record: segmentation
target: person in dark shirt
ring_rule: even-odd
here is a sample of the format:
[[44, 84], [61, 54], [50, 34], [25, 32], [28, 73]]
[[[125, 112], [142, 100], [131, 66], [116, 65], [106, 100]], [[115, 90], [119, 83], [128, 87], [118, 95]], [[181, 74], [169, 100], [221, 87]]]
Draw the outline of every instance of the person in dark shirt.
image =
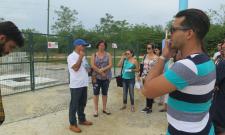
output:
[[214, 96], [211, 109], [213, 123], [214, 123], [216, 135], [225, 135], [225, 42], [224, 42], [221, 47], [221, 59], [218, 64], [217, 62], [216, 69], [216, 84], [215, 89]]

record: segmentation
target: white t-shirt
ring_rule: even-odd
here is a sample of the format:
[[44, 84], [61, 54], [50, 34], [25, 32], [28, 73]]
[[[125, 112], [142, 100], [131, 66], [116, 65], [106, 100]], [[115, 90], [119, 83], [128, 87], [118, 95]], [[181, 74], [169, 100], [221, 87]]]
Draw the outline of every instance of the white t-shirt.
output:
[[216, 60], [217, 56], [221, 55], [220, 54], [220, 52], [216, 52], [213, 57], [213, 60]]
[[73, 71], [75, 70], [71, 67], [77, 62], [79, 58], [79, 54], [74, 51], [67, 57], [67, 59], [68, 67], [70, 75], [70, 82], [69, 87], [72, 88], [76, 88], [87, 87], [88, 85], [89, 80], [88, 75], [88, 73], [86, 69], [85, 68], [85, 63], [87, 63], [87, 61], [85, 57], [84, 56], [80, 67], [78, 71]]

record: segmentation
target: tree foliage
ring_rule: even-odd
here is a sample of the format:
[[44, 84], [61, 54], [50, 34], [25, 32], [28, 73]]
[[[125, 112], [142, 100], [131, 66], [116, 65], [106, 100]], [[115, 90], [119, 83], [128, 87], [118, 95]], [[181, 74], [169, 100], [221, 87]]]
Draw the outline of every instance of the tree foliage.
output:
[[[108, 49], [112, 49], [110, 46], [111, 43], [117, 43], [119, 50], [123, 50], [128, 48], [132, 48], [140, 54], [144, 53], [145, 49], [145, 45], [150, 42], [158, 46], [161, 46], [161, 42], [165, 35], [164, 33], [164, 29], [169, 29], [172, 24], [172, 20], [168, 20], [165, 28], [160, 25], [150, 26], [146, 24], [131, 24], [126, 20], [116, 20], [113, 15], [107, 13], [99, 19], [99, 24], [95, 25], [95, 27], [91, 29], [84, 29], [81, 23], [77, 18], [78, 12], [67, 7], [61, 5], [60, 9], [55, 11], [56, 15], [57, 15], [57, 19], [52, 27], [52, 31], [56, 34], [61, 36], [53, 37], [49, 38], [49, 40], [58, 41], [60, 47], [58, 51], [60, 53], [65, 52], [65, 48], [67, 48], [68, 44], [71, 44], [73, 39], [78, 38], [82, 38], [86, 40], [94, 46], [98, 41], [102, 39], [107, 41], [109, 45]], [[211, 25], [210, 30], [205, 39], [205, 45], [208, 51], [212, 53], [215, 51], [217, 43], [225, 38], [225, 5], [221, 5], [220, 10], [213, 10], [211, 9], [207, 12], [210, 17], [211, 21]], [[46, 36], [40, 35], [36, 37], [34, 42], [37, 44], [44, 44], [46, 41]], [[40, 45], [36, 45], [36, 50], [40, 51], [44, 51]], [[37, 32], [31, 28], [27, 30], [22, 32]], [[95, 49], [93, 46], [89, 51]]]
[[221, 8], [218, 10], [208, 9], [210, 10], [206, 13], [209, 15], [211, 22], [210, 30], [205, 39], [205, 45], [208, 51], [211, 55], [215, 52], [217, 51], [217, 44], [223, 40], [225, 39], [225, 4], [223, 4], [219, 7]]
[[60, 6], [60, 9], [55, 11], [56, 15], [57, 15], [57, 19], [53, 26], [52, 25], [52, 29], [55, 33], [59, 33], [68, 34], [75, 30], [81, 28], [79, 27], [83, 27], [82, 26], [80, 22], [79, 23], [77, 17], [75, 17], [79, 14], [78, 13], [76, 10], [72, 10], [67, 7], [63, 6]]

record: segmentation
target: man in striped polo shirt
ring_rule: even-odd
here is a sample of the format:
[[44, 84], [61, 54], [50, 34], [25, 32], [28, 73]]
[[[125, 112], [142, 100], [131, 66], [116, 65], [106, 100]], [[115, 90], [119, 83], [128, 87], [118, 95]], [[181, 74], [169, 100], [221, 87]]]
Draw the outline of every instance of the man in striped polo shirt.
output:
[[[147, 83], [145, 83], [142, 93], [148, 97], [153, 98], [169, 93], [167, 112], [168, 126], [167, 135], [214, 135], [214, 129], [209, 113], [209, 109], [211, 105], [212, 95], [212, 91], [214, 87], [216, 78], [215, 66], [212, 60], [204, 53], [203, 40], [205, 36], [209, 30], [210, 24], [208, 16], [200, 10], [196, 9], [187, 9], [180, 12], [176, 14], [175, 19], [172, 25], [171, 32], [171, 40], [172, 44], [168, 41], [166, 41], [166, 44], [163, 50], [162, 56], [160, 56], [159, 61], [148, 75], [146, 79]], [[181, 51], [181, 54], [183, 59], [178, 61], [168, 70], [164, 73], [162, 73], [164, 67], [165, 61], [171, 57], [171, 53], [173, 49], [177, 49]]]

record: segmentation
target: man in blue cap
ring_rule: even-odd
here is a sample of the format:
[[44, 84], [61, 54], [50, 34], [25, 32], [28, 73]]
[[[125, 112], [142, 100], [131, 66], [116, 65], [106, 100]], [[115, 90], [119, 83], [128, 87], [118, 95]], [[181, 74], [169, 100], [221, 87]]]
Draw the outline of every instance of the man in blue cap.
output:
[[70, 84], [69, 84], [71, 95], [71, 99], [69, 111], [69, 117], [70, 127], [69, 127], [71, 131], [79, 133], [81, 132], [81, 130], [77, 125], [76, 112], [78, 116], [78, 118], [79, 124], [84, 125], [92, 125], [92, 122], [86, 120], [85, 114], [84, 111], [86, 105], [87, 99], [87, 89], [89, 80], [88, 75], [88, 68], [89, 66], [87, 61], [85, 57], [85, 53], [84, 52], [87, 45], [88, 47], [88, 43], [82, 39], [77, 39], [73, 41], [74, 51], [69, 55], [67, 59], [69, 72], [70, 74]]

